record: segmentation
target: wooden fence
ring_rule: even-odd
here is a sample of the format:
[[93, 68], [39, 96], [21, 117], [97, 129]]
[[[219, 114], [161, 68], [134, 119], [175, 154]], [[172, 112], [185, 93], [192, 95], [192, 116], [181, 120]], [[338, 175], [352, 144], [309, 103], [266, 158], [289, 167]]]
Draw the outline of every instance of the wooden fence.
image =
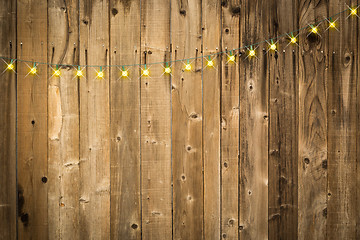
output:
[[[131, 67], [129, 79], [119, 79], [119, 68], [105, 68], [105, 79], [95, 79], [95, 68], [84, 68], [84, 77], [76, 79], [74, 66], [61, 66], [61, 78], [51, 77], [52, 69], [39, 64], [37, 76], [26, 76], [32, 63], [17, 62], [15, 75], [12, 71], [2, 72], [0, 81], [0, 239], [210, 239], [360, 239], [360, 145], [359, 18], [346, 12], [336, 17], [339, 31], [328, 31], [326, 21], [319, 25], [319, 34], [308, 34], [307, 26], [337, 13], [360, 2], [350, 0], [80, 0], [0, 0], [0, 55], [31, 61], [78, 65], [113, 65], [161, 62], [199, 56], [249, 45], [301, 28], [298, 45], [286, 46], [289, 40], [282, 37], [278, 43], [279, 52], [267, 52], [267, 43], [260, 44], [256, 58], [246, 60], [246, 52], [242, 50], [237, 64], [226, 64], [226, 54], [216, 56], [214, 69], [203, 68], [205, 61], [202, 57], [193, 61], [194, 72], [185, 72], [181, 60], [172, 64], [172, 76], [162, 75], [162, 67], [150, 66], [151, 78], [141, 78], [137, 67]], [[1, 60], [1, 71], [7, 66]]]

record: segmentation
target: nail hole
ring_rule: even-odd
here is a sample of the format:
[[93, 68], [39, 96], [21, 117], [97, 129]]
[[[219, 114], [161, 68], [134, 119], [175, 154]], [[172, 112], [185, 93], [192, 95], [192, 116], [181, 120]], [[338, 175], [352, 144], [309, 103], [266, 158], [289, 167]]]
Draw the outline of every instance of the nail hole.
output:
[[181, 15], [186, 16], [186, 10], [182, 9], [181, 8], [180, 13]]
[[42, 181], [43, 183], [47, 183], [47, 177], [42, 177]]
[[112, 9], [112, 13], [115, 17], [116, 14], [118, 14], [118, 10], [115, 8]]

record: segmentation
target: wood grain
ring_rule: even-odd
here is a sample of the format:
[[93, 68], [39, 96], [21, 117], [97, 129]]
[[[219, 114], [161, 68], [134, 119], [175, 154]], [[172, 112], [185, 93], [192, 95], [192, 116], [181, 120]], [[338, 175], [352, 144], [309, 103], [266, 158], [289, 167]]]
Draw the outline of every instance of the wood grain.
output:
[[[327, 196], [327, 171], [326, 167], [327, 155], [327, 128], [326, 89], [327, 81], [325, 77], [325, 71], [327, 63], [327, 54], [328, 44], [326, 36], [323, 32], [326, 28], [325, 24], [320, 24], [319, 29], [321, 36], [313, 33], [309, 35], [309, 28], [304, 29], [299, 36], [300, 51], [299, 58], [299, 133], [298, 186], [298, 233], [299, 239], [326, 239], [326, 228], [327, 220], [326, 216], [327, 206], [326, 200]], [[299, 27], [303, 28], [320, 20], [327, 16], [327, 6], [325, 1], [299, 1]]]
[[[355, 16], [346, 18], [350, 12], [346, 11], [336, 17], [339, 31], [328, 31], [326, 18], [347, 8], [342, 0], [221, 0], [149, 0], [143, 1], [121, 0], [18, 0], [0, 2], [0, 56], [21, 59], [29, 62], [17, 62], [17, 74], [7, 71], [5, 61], [0, 63], [0, 222], [0, 239], [270, 239], [360, 239], [359, 189], [360, 185], [360, 149], [359, 18]], [[267, 51], [269, 46], [264, 40], [298, 29], [302, 29], [298, 37], [299, 45], [287, 45], [289, 40], [283, 36], [277, 44], [278, 52]], [[246, 48], [242, 48], [235, 64], [226, 63], [231, 49], [248, 46], [261, 41], [256, 51], [257, 57], [248, 58]], [[130, 78], [120, 78], [121, 65], [142, 63], [150, 67], [150, 77], [143, 77], [138, 67], [128, 67]], [[61, 77], [52, 76], [55, 65], [38, 64], [37, 75], [28, 75], [32, 62], [61, 64]], [[200, 57], [192, 62], [192, 72], [185, 71], [182, 59]], [[173, 61], [171, 75], [164, 73], [164, 65], [149, 63]], [[309, 25], [319, 21], [319, 35], [309, 34]], [[212, 57], [216, 68], [208, 67], [205, 55], [225, 51]], [[76, 78], [77, 64], [93, 66], [84, 68], [84, 77]], [[117, 65], [103, 69], [105, 78], [96, 78], [100, 65]], [[345, 0], [346, 4], [353, 7], [359, 4], [359, 0]]]
[[[79, 230], [81, 239], [108, 239], [110, 235], [110, 127], [110, 119], [109, 90], [110, 74], [109, 69], [102, 69], [104, 73], [104, 78], [98, 78], [97, 73], [101, 68], [88, 67], [84, 69], [84, 77], [79, 78], [80, 96], [80, 161], [79, 165], [80, 169], [80, 205], [79, 222], [80, 226]], [[109, 0], [80, 0], [80, 22], [80, 65], [109, 65]]]
[[[357, 196], [357, 203], [360, 199], [360, 189], [359, 191], [360, 185], [360, 102], [359, 104], [360, 98], [360, 84], [357, 80], [357, 122], [358, 120], [357, 127], [357, 156], [356, 160], [357, 164], [356, 170], [357, 168], [357, 192], [356, 190]], [[360, 239], [360, 214], [357, 214], [356, 219], [356, 238]], [[360, 55], [358, 52], [357, 57], [358, 55], [357, 62], [357, 79], [360, 79], [360, 65], [359, 67], [360, 59]], [[357, 50], [359, 49], [360, 45], [360, 32], [358, 29], [357, 40]], [[359, 213], [359, 203], [357, 206], [358, 210], [357, 210]], [[358, 19], [358, 28], [360, 23]]]
[[[203, 152], [204, 186], [204, 239], [219, 239], [221, 232], [220, 223], [221, 193], [220, 184], [220, 130], [220, 107], [221, 65], [221, 56], [212, 56], [214, 63], [214, 67], [207, 67], [208, 58], [203, 59], [203, 71], [202, 75], [203, 81]], [[221, 51], [221, 2], [214, 0], [202, 0], [203, 54], [206, 55]]]
[[[269, 235], [269, 239], [297, 239], [297, 226], [298, 218], [297, 211], [298, 191], [297, 192], [298, 145], [298, 46], [294, 44], [289, 45], [289, 37], [280, 39], [276, 39], [278, 49], [277, 52], [269, 51], [267, 55], [269, 63], [268, 65], [269, 83], [269, 143], [269, 188], [268, 192], [269, 202], [269, 221], [268, 225]], [[270, 7], [272, 10], [268, 20], [270, 32], [270, 36], [278, 36], [298, 28], [298, 17], [297, 13], [298, 7], [296, 1], [272, 1]]]
[[239, 227], [239, 204], [238, 199], [239, 193], [238, 189], [239, 183], [239, 104], [240, 99], [239, 82], [239, 57], [236, 56], [236, 63], [229, 61], [229, 56], [237, 54], [231, 49], [239, 48], [239, 40], [240, 34], [239, 30], [240, 16], [240, 0], [231, 0], [229, 1], [224, 1], [222, 5], [222, 27], [221, 25], [222, 47], [227, 52], [223, 56], [221, 70], [221, 170], [221, 236], [225, 239], [238, 239]]
[[[62, 239], [79, 238], [79, 130], [79, 114], [78, 91], [78, 83], [74, 76], [74, 68], [67, 66], [58, 66], [54, 65], [48, 68], [48, 176], [48, 217], [49, 225], [48, 230], [50, 239]], [[78, 1], [72, 0], [65, 1], [49, 1], [48, 6], [48, 62], [59, 64], [78, 64], [79, 54], [78, 43], [79, 39], [78, 30]], [[55, 76], [54, 71], [58, 68], [61, 72], [60, 77]]]
[[[111, 232], [110, 239], [141, 239], [141, 223], [140, 182], [140, 87], [139, 72], [137, 67], [123, 67], [130, 73], [128, 78], [121, 77], [121, 72], [122, 68], [111, 67], [110, 98], [111, 105], [110, 110], [111, 150], [110, 154], [111, 158], [111, 209], [110, 216]], [[140, 1], [134, 1], [128, 2], [111, 0], [110, 3], [110, 53], [112, 65], [131, 64], [139, 64], [141, 55], [140, 42]]]
[[[17, 96], [18, 110], [18, 175], [18, 239], [48, 239], [47, 198], [47, 163], [47, 82], [47, 65], [38, 65], [36, 75], [28, 75], [29, 71], [33, 64], [31, 63], [22, 63], [17, 65], [18, 77], [17, 86], [18, 92]], [[17, 38], [18, 58], [42, 62], [47, 62], [47, 1], [43, 0], [37, 1], [33, 0], [25, 1], [17, 0]]]
[[[1, 188], [0, 193], [0, 240], [16, 239], [16, 73], [13, 71], [5, 71], [0, 74], [0, 159], [0, 184]], [[16, 26], [16, 1], [0, 1], [0, 33], [1, 37], [0, 46], [0, 55], [16, 59]], [[1, 69], [7, 69], [7, 64], [2, 61], [0, 62]], [[5, 62], [9, 63], [12, 61], [8, 60]]]
[[[348, 19], [339, 21], [337, 26], [341, 30], [341, 34], [332, 29], [329, 32], [329, 60], [329, 65], [327, 69], [327, 89], [328, 109], [327, 113], [328, 117], [328, 159], [327, 163], [328, 173], [328, 177], [327, 181], [328, 187], [327, 229], [327, 239], [357, 239], [356, 233], [358, 228], [357, 219], [359, 212], [358, 202], [356, 193], [359, 186], [357, 180], [357, 144], [355, 140], [357, 136], [357, 127], [359, 124], [357, 117], [357, 84], [358, 80], [357, 73], [358, 60], [357, 58], [358, 50], [357, 46], [358, 42], [354, 36], [358, 35], [358, 22], [356, 17], [352, 17]], [[331, 0], [329, 3], [329, 15], [333, 15], [337, 13], [338, 9], [343, 6], [343, 1]], [[355, 6], [357, 1], [347, 1], [348, 6]]]
[[[203, 235], [203, 185], [202, 162], [202, 87], [201, 76], [202, 58], [192, 61], [193, 70], [191, 72], [184, 70], [184, 62], [178, 61], [173, 63], [172, 67], [173, 71], [172, 76], [172, 157], [173, 187], [173, 225], [174, 239], [202, 239]], [[185, 58], [189, 56], [200, 56], [201, 54], [201, 1], [197, 0], [193, 1], [173, 0], [171, 3], [171, 32], [173, 59], [174, 61]]]
[[[171, 160], [171, 92], [170, 76], [162, 75], [164, 69], [159, 65], [154, 65], [149, 68], [151, 77], [141, 77], [141, 156], [142, 222], [142, 239], [172, 239], [172, 213]], [[170, 34], [170, 0], [150, 0], [141, 2], [141, 37], [142, 63], [160, 62], [169, 60]]]
[[[268, 65], [268, 60], [263, 49], [267, 46], [261, 45], [256, 51], [256, 57], [250, 57], [246, 58], [248, 51], [242, 51], [243, 55], [243, 62], [240, 66], [240, 163], [240, 191], [239, 195], [240, 207], [240, 222], [239, 220], [240, 239], [268, 239], [268, 118], [268, 97], [269, 92]], [[269, 1], [243, 1], [241, 11], [240, 30], [241, 38], [240, 40], [241, 46], [247, 46], [252, 43], [261, 41], [269, 36], [268, 29], [269, 6]]]

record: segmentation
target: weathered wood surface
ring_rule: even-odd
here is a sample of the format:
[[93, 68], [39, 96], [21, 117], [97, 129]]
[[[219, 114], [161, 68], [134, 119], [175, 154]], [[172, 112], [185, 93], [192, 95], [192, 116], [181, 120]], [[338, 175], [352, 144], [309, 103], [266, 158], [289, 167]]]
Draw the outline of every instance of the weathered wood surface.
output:
[[[121, 77], [119, 68], [111, 68], [110, 97], [110, 117], [111, 121], [110, 130], [111, 150], [110, 154], [111, 158], [111, 208], [110, 215], [111, 239], [141, 239], [141, 217], [140, 188], [140, 88], [139, 71], [133, 67], [124, 67], [124, 71], [128, 70], [129, 74], [128, 78]], [[128, 3], [111, 0], [110, 3], [110, 64], [117, 65], [132, 63], [140, 63], [141, 50], [140, 45], [140, 17], [139, 13], [140, 9], [140, 1], [133, 1]]]
[[[162, 75], [163, 69], [161, 65], [155, 65], [153, 66], [147, 66], [150, 72], [150, 77], [145, 76], [141, 77], [141, 165], [142, 225], [142, 239], [172, 239], [172, 214], [171, 143], [171, 80], [169, 75]], [[146, 1], [141, 1], [141, 63], [144, 64], [153, 62], [160, 62], [170, 60], [170, 0], [150, 0]], [[143, 64], [142, 68], [145, 69]]]
[[[269, 228], [269, 239], [297, 239], [298, 207], [297, 209], [298, 195], [297, 186], [298, 142], [298, 46], [294, 44], [289, 45], [289, 38], [275, 40], [278, 48], [278, 52], [270, 51], [268, 55], [269, 83], [269, 141], [268, 139], [269, 153], [269, 190], [268, 194], [269, 200]], [[270, 8], [281, 14], [270, 14], [268, 19], [270, 31], [270, 36], [277, 36], [286, 32], [290, 32], [294, 29], [298, 29], [298, 24], [297, 5], [296, 1], [281, 0], [272, 2]]]
[[[0, 159], [0, 240], [16, 239], [16, 152], [16, 76], [13, 71], [7, 71], [0, 74]], [[16, 51], [17, 47], [16, 42], [16, 14], [16, 1], [0, 1], [0, 34], [1, 38], [0, 45], [0, 55], [16, 58]], [[4, 70], [7, 66], [5, 62], [1, 61], [0, 65]], [[10, 59], [6, 62], [10, 64]]]
[[238, 239], [239, 231], [239, 203], [238, 199], [239, 193], [239, 121], [239, 68], [240, 64], [239, 60], [239, 56], [235, 56], [235, 63], [230, 61], [229, 57], [237, 53], [231, 50], [240, 47], [239, 35], [240, 9], [240, 0], [230, 0], [222, 3], [222, 34], [222, 49], [227, 52], [222, 57], [222, 62], [229, 62], [229, 64], [222, 64], [221, 69], [221, 236], [225, 239]]
[[328, 43], [326, 35], [322, 33], [326, 28], [326, 24], [322, 24], [318, 27], [321, 32], [321, 36], [317, 34], [311, 33], [308, 24], [314, 24], [327, 16], [327, 5], [325, 1], [299, 1], [299, 28], [307, 27], [299, 34], [299, 43], [301, 47], [299, 50], [299, 72], [298, 76], [299, 88], [299, 109], [298, 166], [298, 234], [299, 239], [326, 239], [326, 228], [327, 220], [326, 216], [327, 206], [327, 178], [328, 178], [326, 165], [327, 157], [327, 116], [326, 87], [328, 83], [325, 74], [325, 70], [327, 67], [327, 57]]
[[[262, 46], [255, 50], [257, 56], [245, 58], [249, 51], [242, 50], [243, 55], [242, 60], [244, 61], [240, 65], [240, 154], [240, 190], [239, 194], [240, 208], [240, 219], [239, 223], [240, 239], [268, 239], [268, 129], [268, 96], [269, 92], [268, 63], [268, 59]], [[269, 7], [270, 1], [245, 1], [241, 8], [240, 19], [240, 46], [246, 46], [265, 38], [269, 36], [268, 27], [267, 28], [270, 11]]]
[[[108, 239], [110, 234], [110, 104], [109, 87], [111, 76], [108, 68], [103, 68], [104, 78], [98, 78], [97, 73], [102, 69], [87, 67], [83, 69], [84, 76], [79, 79], [80, 134], [80, 153], [79, 164], [80, 174], [79, 223], [80, 239]], [[80, 43], [79, 48], [81, 65], [109, 65], [109, 11], [109, 0], [80, 0], [79, 12], [80, 16], [80, 26], [79, 33]]]
[[[48, 159], [47, 143], [48, 136], [47, 117], [48, 119], [47, 104], [47, 88], [48, 78], [46, 65], [37, 65], [37, 74], [33, 75], [28, 72], [33, 67], [32, 63], [23, 63], [17, 65], [17, 113], [18, 119], [17, 124], [18, 162], [17, 166], [18, 198], [18, 239], [48, 239], [48, 206], [47, 202], [48, 183], [47, 179]], [[31, 61], [47, 62], [47, 0], [31, 0], [27, 1], [17, 0], [17, 57], [21, 59], [27, 59]]]
[[[60, 77], [55, 76], [54, 72], [58, 67], [52, 66], [48, 71], [48, 184], [48, 219], [49, 225], [48, 229], [49, 239], [62, 239], [79, 238], [79, 146], [79, 113], [78, 90], [78, 83], [74, 76], [74, 72], [72, 67], [58, 66], [61, 71]], [[48, 61], [57, 64], [78, 64], [79, 55], [78, 40], [79, 42], [78, 27], [78, 1], [72, 0], [65, 1], [49, 1], [48, 6]]]
[[[359, 103], [359, 97], [357, 94], [357, 84], [359, 84], [359, 79], [357, 75], [358, 61], [358, 43], [357, 39], [352, 37], [353, 33], [358, 36], [358, 19], [353, 17], [338, 22], [337, 27], [342, 30], [340, 36], [337, 31], [330, 29], [328, 37], [329, 37], [327, 78], [327, 93], [328, 139], [328, 159], [323, 161], [323, 167], [327, 167], [328, 171], [327, 184], [328, 189], [327, 208], [327, 239], [359, 239], [359, 224], [358, 220], [359, 212], [359, 200], [356, 193], [359, 191], [358, 176], [359, 173], [357, 167], [359, 159], [359, 155], [357, 155], [357, 130], [359, 123], [357, 117], [357, 106]], [[329, 0], [329, 15], [334, 15], [345, 2], [336, 0]], [[349, 6], [355, 6], [358, 1], [346, 1]]]
[[[84, 77], [75, 77], [76, 67], [60, 66], [61, 77], [52, 76], [55, 66], [38, 65], [38, 75], [28, 75], [32, 63], [17, 63], [17, 75], [7, 71], [0, 74], [0, 239], [288, 239], [360, 239], [359, 189], [360, 179], [360, 149], [359, 18], [352, 16], [345, 20], [349, 12], [340, 14], [337, 26], [340, 30], [325, 31], [329, 24], [325, 21], [318, 26], [322, 37], [309, 33], [308, 24], [313, 24], [346, 8], [341, 0], [316, 1], [214, 0], [50, 0], [28, 0], [4, 1], [0, 2], [0, 55], [34, 61], [59, 64], [104, 65], [141, 64], [200, 57], [192, 63], [192, 72], [184, 71], [184, 62], [178, 61], [171, 64], [172, 75], [163, 74], [165, 65], [150, 65], [150, 77], [144, 77], [136, 66], [127, 67], [130, 78], [120, 78], [120, 68], [104, 68], [104, 78], [95, 78], [101, 67], [83, 67]], [[246, 49], [242, 48], [235, 64], [226, 64], [231, 50], [284, 34], [303, 27], [298, 38], [300, 44], [287, 46], [289, 39], [283, 37], [277, 44], [278, 52], [268, 51], [268, 43], [262, 43], [256, 50], [257, 58], [248, 58]], [[220, 51], [227, 52], [212, 57], [216, 68], [208, 67], [204, 55]], [[348, 6], [356, 6], [359, 1], [347, 0]]]
[[[220, 222], [221, 200], [220, 193], [221, 189], [220, 184], [220, 123], [220, 106], [221, 66], [222, 60], [220, 55], [214, 55], [210, 57], [214, 63], [214, 67], [207, 66], [208, 58], [203, 58], [202, 71], [203, 97], [203, 159], [204, 181], [204, 239], [219, 239], [221, 233]], [[216, 52], [221, 51], [221, 2], [216, 0], [204, 0], [202, 3], [202, 19], [203, 55], [211, 54]]]
[[[172, 76], [172, 157], [173, 189], [173, 229], [174, 239], [202, 239], [203, 233], [203, 201], [202, 148], [202, 70], [202, 60], [198, 59], [192, 62], [192, 71], [184, 71], [184, 62], [179, 61], [172, 64], [173, 71]], [[175, 60], [183, 59], [187, 56], [201, 56], [201, 45], [202, 41], [200, 37], [202, 32], [201, 21], [201, 1], [197, 0], [191, 1], [183, 1], [171, 0], [171, 27], [172, 59]]]

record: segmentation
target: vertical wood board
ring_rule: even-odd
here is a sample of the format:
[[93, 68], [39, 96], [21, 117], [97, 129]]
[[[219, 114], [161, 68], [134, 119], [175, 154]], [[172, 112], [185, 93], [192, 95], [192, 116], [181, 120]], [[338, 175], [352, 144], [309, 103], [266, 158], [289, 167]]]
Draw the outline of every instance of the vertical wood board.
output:
[[[140, 87], [139, 72], [136, 67], [111, 67], [110, 98], [110, 115], [111, 123], [110, 127], [111, 149], [111, 183], [111, 208], [110, 215], [111, 239], [141, 239], [141, 218], [140, 187]], [[112, 65], [131, 64], [139, 64], [141, 55], [140, 40], [140, 1], [133, 1], [128, 3], [110, 0], [110, 61]], [[128, 71], [129, 77], [122, 77], [122, 71]]]
[[[202, 58], [189, 61], [193, 69], [190, 71], [183, 70], [187, 62], [178, 61], [172, 64], [172, 161], [173, 183], [173, 227], [174, 239], [202, 239], [203, 235], [203, 185], [202, 162], [202, 89], [201, 75]], [[174, 61], [192, 56], [198, 57], [201, 56], [201, 1], [197, 0], [193, 1], [177, 1], [173, 0], [171, 3], [171, 28], [172, 50], [172, 58]]]
[[[147, 66], [151, 76], [141, 76], [141, 94], [141, 187], [142, 191], [141, 195], [142, 205], [142, 235], [143, 239], [172, 239], [172, 202], [171, 171], [171, 92], [170, 77], [166, 75], [162, 75], [164, 69], [159, 65]], [[162, 62], [170, 59], [170, 0], [150, 0], [141, 2], [141, 48], [142, 52], [141, 63]], [[141, 68], [145, 69], [144, 64]]]

